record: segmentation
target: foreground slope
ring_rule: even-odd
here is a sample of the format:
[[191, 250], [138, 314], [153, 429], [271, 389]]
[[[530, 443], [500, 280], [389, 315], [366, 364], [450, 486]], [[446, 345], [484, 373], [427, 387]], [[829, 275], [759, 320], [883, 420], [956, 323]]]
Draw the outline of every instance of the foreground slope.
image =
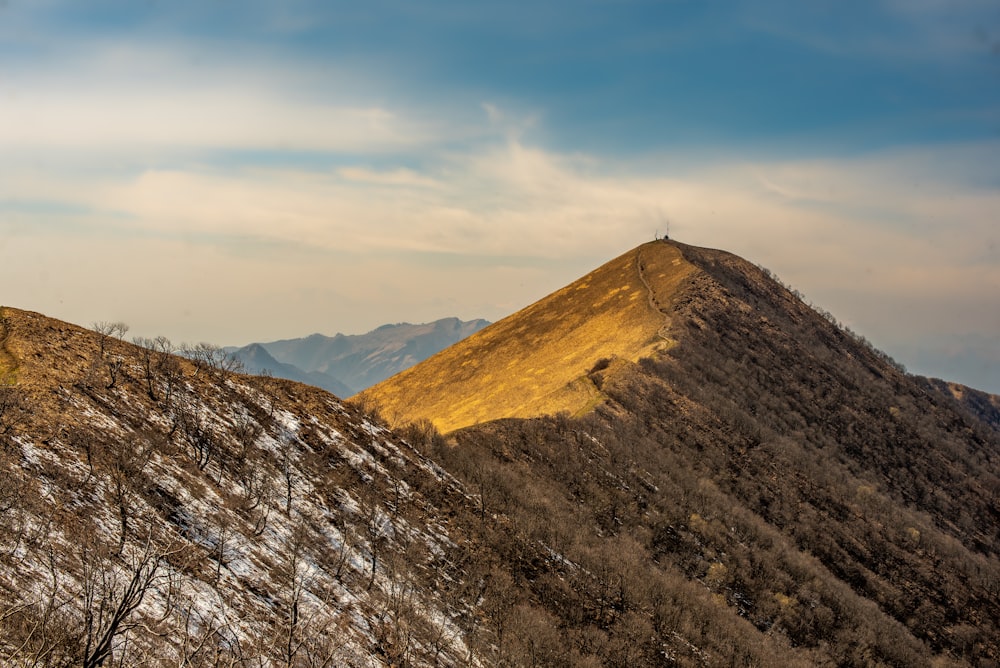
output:
[[670, 321], [665, 310], [678, 286], [682, 284], [692, 269], [675, 247], [659, 242], [641, 246], [617, 258], [553, 294], [450, 347], [426, 361], [361, 393], [363, 400], [374, 402], [391, 422], [401, 424], [429, 418], [439, 430], [447, 431], [504, 417], [527, 417], [562, 412], [579, 413], [592, 407], [601, 396], [586, 374], [597, 361], [606, 357], [634, 361], [672, 344], [665, 332]]
[[[298, 383], [230, 374], [218, 350], [202, 347], [176, 358], [164, 339], [134, 345], [28, 312], [0, 309], [0, 664], [13, 666], [147, 665], [152, 666], [555, 666], [716, 665], [736, 660], [745, 665], [810, 666], [815, 655], [766, 634], [715, 601], [712, 592], [679, 571], [608, 557], [618, 546], [613, 535], [590, 535], [583, 544], [551, 542], [527, 529], [547, 520], [523, 521], [507, 494], [506, 509], [497, 504], [495, 478], [477, 478], [474, 449], [449, 448], [431, 432], [409, 431], [409, 442], [325, 392]], [[638, 613], [626, 611], [619, 596], [632, 591], [634, 577], [646, 578], [659, 603]], [[408, 443], [430, 452], [446, 447], [449, 467], [471, 480], [468, 486]], [[590, 533], [589, 524], [564, 524], [561, 531]], [[616, 572], [622, 562], [637, 567], [625, 581]]]
[[221, 351], [201, 347], [189, 359], [173, 356], [163, 338], [134, 345], [30, 312], [0, 309], [0, 612], [0, 664], [5, 666], [122, 665], [286, 666], [479, 665], [491, 644], [477, 635], [477, 612], [454, 591], [472, 569], [468, 536], [454, 522], [473, 515], [470, 499], [456, 481], [388, 431], [325, 392], [298, 383], [230, 374]]
[[[546, 542], [524, 530], [527, 524], [496, 506], [492, 478], [465, 485], [391, 431], [318, 389], [290, 382], [231, 374], [218, 350], [198, 348], [190, 360], [171, 355], [166, 340], [127, 343], [32, 313], [6, 308], [0, 311], [0, 645], [0, 664], [15, 666], [145, 665], [154, 666], [554, 666], [714, 665], [738, 656], [744, 665], [810, 665], [812, 655], [769, 637], [715, 602], [710, 591], [676, 571], [656, 580], [660, 606], [621, 618], [617, 591], [627, 585], [608, 568], [609, 537], [595, 536], [585, 556], [572, 561], [558, 551], [572, 546]], [[434, 433], [414, 431], [408, 437], [429, 452], [443, 446]], [[658, 640], [652, 660], [635, 650], [654, 623]], [[452, 447], [452, 468], [464, 475], [470, 462]], [[655, 564], [646, 564], [647, 575], [663, 575]]]

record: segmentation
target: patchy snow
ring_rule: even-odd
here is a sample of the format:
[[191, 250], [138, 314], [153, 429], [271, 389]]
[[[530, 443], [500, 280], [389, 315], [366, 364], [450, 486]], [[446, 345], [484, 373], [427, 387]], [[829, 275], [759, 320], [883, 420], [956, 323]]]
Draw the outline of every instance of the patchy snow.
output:
[[297, 416], [284, 409], [279, 409], [274, 411], [273, 417], [275, 420], [288, 435], [293, 436], [297, 435], [301, 429], [301, 424]]
[[40, 450], [34, 446], [34, 444], [29, 437], [18, 435], [12, 439], [14, 443], [20, 446], [24, 460], [30, 466], [34, 468], [41, 468]]
[[363, 418], [360, 425], [360, 428], [369, 435], [374, 437], [380, 434], [387, 433], [387, 429], [381, 425], [375, 423], [367, 418]]
[[74, 407], [80, 411], [88, 426], [115, 432], [119, 434], [125, 433], [122, 427], [117, 420], [112, 419], [104, 413], [97, 411], [90, 403], [85, 403], [77, 397], [73, 396], [70, 400], [74, 405]]
[[[405, 444], [399, 445], [390, 431], [330, 398], [321, 400], [325, 415], [308, 414], [302, 406], [234, 379], [220, 383], [205, 371], [174, 383], [170, 405], [147, 396], [141, 384], [122, 381], [99, 402], [85, 392], [65, 389], [62, 396], [67, 408], [100, 444], [145, 444], [152, 450], [142, 469], [124, 482], [129, 528], [122, 557], [115, 554], [122, 526], [105, 460], [97, 461], [92, 475], [79, 447], [54, 437], [43, 446], [26, 436], [15, 437], [26, 472], [47, 471], [35, 480], [43, 500], [27, 512], [25, 524], [33, 542], [10, 539], [4, 557], [14, 565], [0, 576], [0, 590], [16, 591], [21, 598], [41, 601], [53, 596], [47, 545], [62, 555], [56, 565], [56, 593], [82, 619], [80, 558], [95, 549], [74, 544], [80, 537], [52, 523], [46, 513], [85, 516], [119, 580], [127, 573], [130, 556], [142, 548], [144, 522], [155, 520], [156, 536], [167, 554], [136, 615], [149, 624], [165, 629], [163, 637], [131, 635], [129, 642], [176, 649], [184, 638], [261, 651], [261, 666], [272, 664], [265, 654], [287, 619], [289, 581], [281, 570], [289, 563], [291, 546], [306, 536], [296, 576], [302, 586], [300, 608], [319, 625], [337, 623], [337, 666], [383, 666], [376, 630], [370, 622], [393, 595], [411, 598], [414, 613], [425, 621], [415, 627], [441, 629], [436, 645], [439, 665], [462, 665], [469, 652], [460, 629], [433, 589], [418, 580], [426, 565], [455, 569], [447, 553], [456, 548], [443, 518], [410, 484], [433, 477], [462, 499], [467, 498], [456, 480]], [[185, 411], [212, 437], [212, 451], [205, 462], [196, 461], [176, 422]], [[388, 556], [402, 554], [411, 543], [426, 545], [427, 564], [387, 563]], [[335, 488], [320, 480], [324, 470], [343, 476], [347, 487]], [[410, 649], [430, 652], [431, 640], [414, 635]], [[415, 525], [405, 512], [420, 512], [426, 523]], [[286, 480], [292, 480], [291, 508], [286, 508]], [[373, 548], [379, 563], [370, 588]], [[342, 459], [350, 469], [323, 466]], [[379, 493], [371, 496], [363, 486], [376, 485]], [[452, 574], [441, 572], [434, 576], [453, 581]]]

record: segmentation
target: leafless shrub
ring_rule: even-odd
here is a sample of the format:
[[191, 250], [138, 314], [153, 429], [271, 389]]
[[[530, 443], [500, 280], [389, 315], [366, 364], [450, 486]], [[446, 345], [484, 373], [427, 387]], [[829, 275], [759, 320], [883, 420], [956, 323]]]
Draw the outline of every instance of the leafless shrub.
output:
[[129, 325], [120, 321], [110, 322], [112, 321], [100, 321], [92, 323], [92, 330], [101, 335], [102, 355], [104, 351], [104, 343], [108, 337], [113, 337], [123, 341], [124, 336], [130, 329]]
[[244, 365], [236, 356], [213, 344], [202, 342], [193, 346], [183, 345], [180, 350], [181, 354], [191, 360], [195, 365], [196, 373], [205, 372], [216, 376], [220, 376], [226, 373], [240, 373], [244, 371]]
[[345, 402], [349, 405], [353, 406], [365, 416], [373, 423], [382, 425], [387, 424], [381, 403], [373, 397], [363, 394], [353, 396], [350, 400]]
[[2, 447], [17, 430], [22, 427], [27, 416], [28, 407], [24, 397], [23, 389], [13, 385], [0, 384], [0, 447]]
[[174, 410], [174, 422], [176, 429], [184, 443], [187, 447], [193, 461], [199, 470], [204, 470], [217, 453], [217, 437], [202, 415], [201, 407], [184, 404], [179, 404]]
[[145, 486], [145, 469], [149, 463], [152, 453], [152, 446], [145, 439], [137, 438], [133, 440], [111, 442], [99, 451], [100, 464], [108, 480], [109, 491], [118, 514], [120, 535], [117, 554], [121, 554], [127, 540], [129, 531], [129, 521], [137, 504], [138, 494]]
[[83, 607], [81, 661], [82, 668], [96, 668], [103, 665], [116, 650], [123, 647], [130, 632], [140, 627], [144, 622], [134, 614], [153, 587], [166, 579], [165, 566], [172, 549], [155, 539], [151, 530], [142, 545], [119, 557], [110, 554], [99, 544], [84, 545], [81, 561], [80, 594]]
[[167, 401], [169, 405], [173, 387], [180, 369], [171, 355], [174, 351], [172, 343], [165, 337], [159, 336], [153, 339], [142, 337], [133, 337], [133, 343], [139, 348], [140, 365], [142, 369], [147, 395], [154, 401], [158, 401], [157, 386], [161, 379], [166, 387]]

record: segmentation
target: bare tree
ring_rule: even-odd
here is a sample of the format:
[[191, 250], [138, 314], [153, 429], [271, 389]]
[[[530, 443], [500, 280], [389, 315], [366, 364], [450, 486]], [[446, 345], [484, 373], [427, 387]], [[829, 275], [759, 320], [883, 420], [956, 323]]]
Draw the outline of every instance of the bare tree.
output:
[[154, 340], [143, 337], [134, 337], [133, 342], [139, 349], [140, 362], [143, 372], [143, 376], [145, 381], [147, 394], [153, 401], [157, 400], [155, 384], [155, 372], [156, 366], [154, 346], [155, 346]]
[[182, 625], [177, 631], [177, 668], [184, 668], [205, 665], [219, 665], [218, 661], [211, 661], [210, 655], [217, 652], [222, 641], [223, 624], [214, 610], [210, 615], [202, 615], [194, 600], [188, 600], [185, 605], [178, 607]]
[[109, 337], [113, 337], [123, 341], [124, 335], [130, 330], [129, 325], [121, 321], [99, 321], [92, 324], [92, 329], [100, 335], [101, 353], [105, 353], [105, 342]]
[[163, 402], [168, 408], [172, 406], [175, 394], [183, 376], [183, 370], [180, 362], [173, 352], [164, 352], [160, 355], [158, 367], [159, 372], [162, 379], [163, 395]]
[[236, 511], [247, 520], [251, 528], [251, 535], [258, 536], [262, 534], [264, 530], [271, 511], [273, 490], [270, 481], [268, 470], [260, 459], [256, 457], [252, 459], [240, 459], [237, 469], [237, 479], [240, 484], [240, 491], [236, 499]]
[[112, 352], [108, 345], [112, 337], [121, 340], [130, 328], [125, 322], [116, 322], [100, 321], [92, 324], [93, 330], [98, 334], [99, 352], [100, 363], [104, 364], [108, 373], [108, 380], [106, 384], [106, 389], [111, 389], [115, 387], [124, 365], [125, 359], [121, 354]]
[[189, 448], [192, 458], [199, 470], [204, 470], [216, 454], [217, 447], [216, 436], [209, 425], [202, 418], [200, 406], [179, 405], [175, 411], [175, 423], [180, 432], [181, 437]]
[[347, 632], [349, 617], [345, 615], [335, 616], [318, 607], [316, 613], [307, 620], [303, 637], [304, 641], [300, 653], [304, 660], [304, 665], [308, 668], [329, 668], [336, 665], [343, 665], [338, 660], [343, 649], [350, 637]]
[[109, 478], [109, 490], [119, 515], [120, 535], [117, 554], [121, 554], [127, 539], [130, 518], [136, 505], [137, 491], [143, 487], [144, 471], [152, 456], [152, 448], [148, 442], [138, 438], [133, 440], [113, 442], [101, 451], [102, 464]]
[[285, 483], [285, 512], [286, 516], [290, 516], [291, 512], [296, 471], [294, 466], [295, 458], [295, 444], [291, 436], [284, 435], [279, 439], [278, 458], [278, 465]]
[[82, 638], [83, 643], [81, 661], [83, 668], [96, 668], [103, 665], [124, 642], [127, 634], [142, 624], [134, 615], [150, 590], [165, 578], [164, 567], [170, 550], [155, 540], [151, 529], [143, 544], [128, 554], [117, 558], [107, 554], [101, 545], [94, 543], [84, 546], [81, 577], [81, 600], [83, 607]]
[[20, 547], [31, 522], [29, 517], [30, 493], [29, 481], [22, 471], [13, 467], [7, 459], [7, 455], [0, 450], [0, 546], [6, 555], [13, 555]]
[[232, 523], [232, 517], [226, 509], [220, 509], [212, 514], [211, 519], [216, 530], [215, 543], [213, 547], [213, 557], [216, 561], [215, 576], [215, 584], [217, 586], [221, 577], [221, 570], [228, 560], [228, 544], [233, 535], [234, 531]]
[[153, 339], [142, 337], [134, 337], [133, 342], [139, 349], [141, 365], [145, 382], [147, 395], [154, 401], [158, 401], [157, 388], [157, 382], [161, 378], [167, 381], [170, 386], [168, 392], [172, 391], [172, 384], [175, 380], [174, 370], [169, 362], [173, 349], [171, 342], [165, 337], [159, 336]]
[[63, 588], [63, 578], [57, 565], [55, 553], [51, 548], [47, 550], [47, 582], [38, 587], [27, 599], [20, 598], [0, 604], [0, 623], [4, 632], [0, 642], [0, 661], [3, 665], [29, 666], [70, 665], [74, 659], [73, 654], [79, 645], [80, 637], [68, 608], [74, 599]]
[[384, 561], [387, 578], [387, 588], [377, 609], [373, 625], [376, 639], [382, 653], [392, 665], [408, 665], [418, 624], [418, 616], [416, 610], [414, 583], [407, 577], [406, 566], [412, 554], [394, 556], [391, 552]]
[[386, 527], [389, 522], [389, 518], [381, 509], [378, 503], [378, 493], [370, 484], [361, 489], [359, 503], [365, 533], [368, 543], [371, 562], [371, 572], [367, 588], [371, 591], [376, 575], [379, 557], [388, 538]]
[[228, 372], [239, 373], [244, 370], [243, 364], [236, 356], [213, 344], [203, 342], [192, 346], [184, 345], [181, 349], [181, 354], [188, 358], [195, 364], [196, 372], [206, 371], [210, 374], [220, 376]]
[[278, 625], [274, 644], [279, 664], [287, 667], [304, 666], [311, 668], [325, 668], [339, 664], [337, 660], [349, 637], [346, 631], [348, 625], [347, 616], [333, 614], [336, 597], [334, 589], [322, 588], [320, 578], [315, 577], [315, 562], [322, 559], [326, 544], [320, 545], [315, 531], [302, 516], [295, 520], [283, 560], [276, 570], [286, 613]]
[[303, 615], [303, 598], [310, 583], [309, 568], [305, 557], [310, 539], [309, 525], [300, 517], [293, 526], [290, 540], [287, 544], [284, 557], [278, 568], [277, 573], [282, 589], [284, 606], [286, 611], [283, 619], [278, 628], [277, 643], [282, 664], [289, 668], [296, 664], [296, 658], [304, 646], [306, 639], [302, 631]]
[[486, 615], [487, 620], [496, 640], [497, 654], [497, 664], [503, 665], [508, 649], [508, 632], [513, 620], [514, 607], [517, 602], [518, 592], [513, 580], [507, 572], [498, 568], [493, 568], [486, 579], [482, 608]]
[[23, 390], [15, 386], [2, 384], [0, 388], [0, 446], [4, 445], [9, 438], [23, 425], [27, 412], [27, 407], [24, 397]]

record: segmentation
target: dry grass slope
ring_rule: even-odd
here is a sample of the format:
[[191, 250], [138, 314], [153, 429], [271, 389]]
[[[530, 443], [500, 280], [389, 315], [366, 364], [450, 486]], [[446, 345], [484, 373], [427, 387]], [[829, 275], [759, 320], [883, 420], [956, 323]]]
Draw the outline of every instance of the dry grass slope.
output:
[[17, 364], [15, 359], [8, 350], [9, 328], [7, 320], [7, 309], [0, 307], [0, 385], [7, 384], [13, 384], [16, 380], [16, 376]]
[[236, 374], [202, 359], [182, 358], [27, 311], [2, 309], [0, 371], [16, 370], [16, 385], [0, 385], [0, 666], [264, 666], [438, 666], [495, 665], [472, 653], [492, 651], [488, 637], [480, 641], [473, 621], [460, 628], [455, 619], [477, 613], [439, 581], [460, 582], [459, 564], [468, 564], [465, 534], [452, 524], [475, 527], [474, 503], [457, 482], [385, 428], [320, 389], [285, 380]]
[[376, 403], [391, 423], [402, 424], [428, 418], [443, 432], [506, 417], [530, 417], [566, 411], [573, 415], [585, 412], [602, 401], [600, 393], [586, 374], [601, 358], [619, 358], [633, 361], [674, 344], [665, 334], [670, 323], [666, 311], [672, 297], [694, 269], [671, 243], [660, 241], [643, 245], [611, 261], [577, 281], [412, 368], [381, 383], [361, 394], [361, 400]]

